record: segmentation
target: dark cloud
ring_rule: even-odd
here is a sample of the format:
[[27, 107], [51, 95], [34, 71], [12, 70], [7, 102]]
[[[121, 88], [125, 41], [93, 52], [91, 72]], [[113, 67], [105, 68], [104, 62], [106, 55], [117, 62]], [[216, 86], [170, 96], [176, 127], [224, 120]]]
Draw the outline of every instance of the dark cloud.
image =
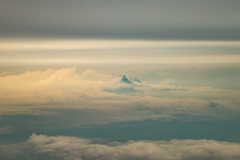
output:
[[213, 102], [209, 102], [209, 107], [214, 108], [218, 107], [219, 105], [220, 107], [220, 104]]
[[194, 159], [209, 160], [225, 160], [227, 159], [236, 160], [240, 158], [240, 144], [236, 143], [222, 142], [210, 140], [172, 140], [168, 142], [164, 141], [130, 141], [126, 143], [121, 143], [115, 142], [106, 144], [96, 143], [88, 139], [85, 139], [73, 137], [66, 137], [62, 136], [56, 137], [48, 137], [45, 135], [39, 135], [33, 134], [28, 140], [27, 142], [17, 143], [19, 144], [4, 145], [0, 146], [0, 151], [3, 160], [10, 160], [12, 159], [17, 160], [27, 159], [36, 160], [41, 159], [49, 160], [47, 159], [72, 160], [122, 160], [126, 159], [131, 160], [137, 159], [152, 160], [171, 160], [175, 159], [182, 160], [190, 160]]
[[25, 0], [21, 1], [11, 0], [2, 0], [0, 3], [0, 24], [1, 29], [0, 34], [7, 36], [43, 36], [91, 38], [149, 39], [196, 39], [229, 40], [240, 40], [240, 21], [238, 17], [240, 13], [239, 9], [240, 5], [240, 1], [236, 0], [225, 1], [223, 0], [213, 0], [209, 1], [205, 0], [200, 1], [182, 0], [176, 1], [172, 0], [166, 1], [161, 0], [157, 1], [153, 0], [149, 1], [137, 0], [124, 1], [116, 0], [111, 1], [107, 0], [79, 1], [75, 0], [69, 1], [57, 1], [53, 0], [47, 1], [35, 1]]

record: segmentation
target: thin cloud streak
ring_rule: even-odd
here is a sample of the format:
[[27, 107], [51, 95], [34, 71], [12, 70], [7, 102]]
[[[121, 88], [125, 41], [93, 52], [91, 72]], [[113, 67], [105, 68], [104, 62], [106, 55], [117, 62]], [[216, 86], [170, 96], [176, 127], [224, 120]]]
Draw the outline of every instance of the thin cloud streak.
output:
[[159, 56], [148, 56], [150, 57], [143, 56], [135, 57], [127, 56], [129, 57], [119, 56], [117, 60], [115, 57], [107, 57], [109, 58], [104, 57], [98, 58], [98, 55], [96, 58], [92, 57], [82, 57], [80, 56], [72, 58], [42, 58], [24, 58], [18, 59], [20, 58], [1, 58], [0, 61], [3, 64], [107, 64], [105, 63], [112, 64], [165, 64], [188, 64], [215, 63], [239, 63], [240, 61], [240, 55], [206, 55], [204, 56], [173, 56], [169, 57]]
[[74, 39], [76, 40], [16, 40], [0, 40], [0, 50], [4, 51], [13, 50], [99, 50], [122, 49], [144, 49], [163, 48], [186, 47], [235, 47], [240, 48], [240, 41], [155, 41], [133, 40], [78, 40]]

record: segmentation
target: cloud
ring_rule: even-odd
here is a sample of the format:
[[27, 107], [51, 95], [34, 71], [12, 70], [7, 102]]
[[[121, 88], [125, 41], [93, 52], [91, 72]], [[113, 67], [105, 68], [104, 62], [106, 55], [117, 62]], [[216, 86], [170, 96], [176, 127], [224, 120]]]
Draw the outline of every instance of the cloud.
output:
[[210, 107], [214, 108], [220, 106], [220, 104], [213, 102], [209, 102], [209, 107]]
[[18, 41], [14, 40], [0, 40], [0, 51], [12, 51], [16, 50], [18, 51], [25, 50], [23, 51], [29, 50], [33, 51], [34, 50], [78, 50], [82, 51], [101, 50], [105, 51], [108, 50], [130, 50], [149, 49], [167, 49], [171, 48], [172, 49], [177, 47], [182, 49], [189, 48], [212, 48], [220, 47], [233, 48], [240, 48], [240, 41], [167, 41], [133, 40], [91, 40], [65, 39], [47, 40], [49, 39], [41, 40], [31, 40], [19, 39]]
[[[160, 84], [140, 83], [129, 84], [121, 83], [120, 77], [115, 77], [103, 73], [99, 73], [93, 70], [88, 70], [80, 74], [76, 73], [76, 67], [71, 68], [63, 68], [59, 70], [55, 70], [49, 69], [43, 72], [39, 71], [33, 72], [28, 72], [18, 75], [9, 75], [4, 77], [0, 77], [0, 84], [1, 88], [0, 95], [1, 105], [37, 104], [58, 103], [80, 101], [78, 100], [85, 101], [89, 99], [96, 100], [118, 100], [135, 98], [134, 96], [138, 96], [142, 97], [146, 96], [161, 97], [174, 97], [176, 96], [180, 98], [194, 98], [201, 97], [228, 98], [237, 99], [239, 92], [238, 90], [225, 90], [218, 88], [217, 89], [210, 87], [185, 87], [170, 85], [171, 80], [166, 80]], [[124, 88], [130, 88], [136, 91], [140, 91], [142, 92], [137, 92], [132, 96], [129, 96], [127, 92], [118, 93], [119, 90]]]
[[[102, 91], [101, 92], [101, 88], [105, 85], [109, 84], [113, 85], [113, 83], [110, 83], [112, 79], [108, 79], [109, 83], [105, 82], [106, 76], [94, 72], [90, 70], [85, 72], [81, 75], [76, 74], [76, 67], [72, 68], [57, 70], [52, 70], [50, 69], [44, 72], [43, 73], [39, 71], [33, 72], [27, 72], [21, 75], [1, 77], [0, 80], [2, 89], [0, 93], [2, 97], [1, 100], [1, 104], [40, 104], [56, 102], [64, 102], [70, 99], [71, 100], [82, 99], [85, 97], [93, 98], [98, 97], [111, 97], [115, 94]], [[92, 82], [91, 76], [89, 76], [90, 71], [93, 79], [93, 77], [95, 78], [95, 82]], [[89, 80], [84, 80], [87, 76]]]
[[124, 143], [113, 142], [103, 143], [99, 143], [99, 141], [94, 140], [71, 137], [60, 136], [56, 137], [49, 137], [45, 135], [39, 135], [33, 134], [26, 142], [22, 142], [17, 144], [3, 145], [0, 146], [0, 151], [3, 160], [9, 160], [16, 159], [20, 160], [25, 159], [37, 160], [43, 159], [48, 160], [52, 159], [67, 160], [115, 160], [135, 159], [154, 160], [190, 160], [194, 159], [209, 160], [238, 160], [240, 157], [240, 144], [236, 143], [225, 142], [210, 140], [182, 140], [160, 141], [131, 141]]
[[[63, 68], [59, 70], [48, 69], [47, 71], [26, 72], [19, 75], [11, 75], [0, 77], [0, 84], [1, 88], [0, 93], [0, 115], [10, 115], [21, 114], [40, 115], [59, 114], [58, 111], [71, 110], [78, 110], [84, 112], [88, 108], [87, 117], [78, 117], [80, 123], [74, 122], [75, 126], [83, 123], [87, 124], [92, 123], [106, 123], [132, 121], [148, 119], [160, 119], [164, 120], [181, 119], [189, 120], [190, 119], [207, 119], [212, 118], [223, 119], [236, 118], [239, 110], [237, 96], [238, 98], [239, 90], [224, 90], [219, 88], [205, 87], [185, 87], [170, 85], [171, 80], [166, 80], [159, 84], [153, 84], [144, 82], [140, 83], [135, 82], [131, 84], [122, 83], [120, 77], [116, 77], [104, 73], [100, 73], [93, 70], [88, 70], [80, 74], [76, 72], [76, 67], [71, 68]], [[97, 111], [102, 113], [97, 117], [89, 112], [95, 113]], [[216, 106], [217, 103], [221, 107]]]

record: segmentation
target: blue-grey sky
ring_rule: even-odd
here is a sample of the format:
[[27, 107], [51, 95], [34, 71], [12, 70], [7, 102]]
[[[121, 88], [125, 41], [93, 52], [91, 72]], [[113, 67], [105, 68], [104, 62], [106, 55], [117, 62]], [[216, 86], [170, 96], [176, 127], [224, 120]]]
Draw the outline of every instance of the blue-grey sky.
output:
[[109, 39], [107, 38], [120, 39], [156, 39], [167, 40], [171, 39], [178, 40], [240, 40], [240, 22], [239, 15], [240, 1], [238, 0], [184, 0], [150, 0], [146, 1], [142, 0], [92, 0], [88, 1], [80, 0], [63, 1], [55, 0], [44, 0], [40, 1], [24, 0], [19, 1], [15, 0], [1, 0], [0, 5], [0, 36], [8, 36], [46, 37], [50, 38], [54, 37], [97, 38]]

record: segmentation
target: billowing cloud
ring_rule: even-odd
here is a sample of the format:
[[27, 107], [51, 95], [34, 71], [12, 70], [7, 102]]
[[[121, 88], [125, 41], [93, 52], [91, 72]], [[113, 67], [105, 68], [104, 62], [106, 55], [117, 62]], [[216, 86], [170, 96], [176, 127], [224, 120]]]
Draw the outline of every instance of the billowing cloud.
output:
[[[58, 70], [54, 70], [50, 69], [44, 72], [39, 71], [33, 72], [28, 72], [18, 75], [9, 75], [4, 77], [0, 77], [0, 84], [1, 88], [0, 95], [0, 105], [1, 115], [24, 114], [36, 114], [45, 115], [52, 114], [60, 110], [77, 110], [90, 109], [93, 111], [102, 111], [98, 118], [90, 114], [86, 119], [79, 119], [80, 123], [98, 123], [131, 121], [149, 119], [162, 119], [166, 120], [175, 119], [192, 119], [193, 117], [206, 118], [217, 118], [224, 119], [235, 118], [239, 110], [237, 98], [239, 93], [239, 90], [231, 90], [217, 89], [210, 87], [185, 87], [170, 85], [171, 80], [166, 80], [159, 84], [154, 84], [143, 82], [142, 83], [136, 82], [129, 84], [121, 82], [121, 77], [116, 77], [106, 74], [97, 72], [93, 70], [88, 70], [80, 74], [76, 73], [76, 67], [72, 68], [65, 68]], [[77, 125], [79, 122], [73, 122]]]
[[45, 135], [39, 135], [33, 134], [26, 142], [22, 142], [17, 144], [3, 145], [0, 146], [0, 152], [3, 160], [21, 160], [25, 159], [36, 160], [48, 159], [71, 160], [123, 160], [127, 159], [130, 160], [134, 159], [155, 160], [191, 160], [195, 159], [208, 160], [236, 160], [240, 159], [240, 144], [237, 143], [223, 142], [211, 140], [182, 140], [160, 141], [131, 141], [124, 143], [113, 142], [103, 143], [99, 140], [94, 140], [71, 137], [60, 136], [56, 137], [49, 137]]
[[[210, 87], [177, 87], [169, 84], [172, 80], [166, 80], [159, 84], [150, 84], [145, 82], [141, 83], [135, 82], [131, 84], [122, 83], [120, 77], [115, 77], [103, 73], [99, 73], [93, 70], [88, 70], [80, 74], [76, 73], [76, 67], [72, 68], [65, 68], [58, 70], [54, 70], [50, 69], [44, 72], [39, 71], [33, 72], [28, 72], [18, 75], [11, 75], [3, 77], [0, 77], [1, 95], [1, 105], [17, 104], [43, 104], [55, 102], [57, 103], [77, 100], [85, 100], [89, 99], [96, 100], [119, 100], [136, 98], [136, 96], [145, 97], [143, 96], [164, 97], [191, 97], [194, 93], [194, 98], [210, 96], [216, 98], [223, 98], [230, 97], [233, 99], [238, 97], [239, 91], [237, 90], [224, 90], [219, 88], [217, 89]], [[128, 92], [118, 92], [125, 88], [126, 89], [131, 89], [136, 92], [130, 97]]]

